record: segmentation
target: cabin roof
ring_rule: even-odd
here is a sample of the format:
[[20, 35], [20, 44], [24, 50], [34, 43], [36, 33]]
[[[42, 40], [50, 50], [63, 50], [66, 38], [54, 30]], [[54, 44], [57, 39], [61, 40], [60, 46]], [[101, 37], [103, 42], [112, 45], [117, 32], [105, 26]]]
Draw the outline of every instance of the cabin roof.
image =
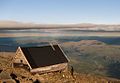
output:
[[65, 56], [63, 52], [59, 46], [57, 45], [49, 45], [51, 46], [47, 46], [35, 47], [20, 47], [24, 54], [24, 55], [28, 61], [31, 67], [34, 68], [42, 67], [58, 64], [68, 62], [68, 60]]

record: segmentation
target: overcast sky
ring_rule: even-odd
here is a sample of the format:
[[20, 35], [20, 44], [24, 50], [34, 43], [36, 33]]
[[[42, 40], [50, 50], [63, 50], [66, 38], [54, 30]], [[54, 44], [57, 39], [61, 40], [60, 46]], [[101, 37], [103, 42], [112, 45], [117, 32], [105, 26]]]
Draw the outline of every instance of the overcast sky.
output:
[[0, 20], [8, 20], [19, 21], [26, 22], [43, 23], [100, 23], [109, 24], [113, 23], [117, 24], [118, 22], [120, 25], [120, 0], [0, 0]]

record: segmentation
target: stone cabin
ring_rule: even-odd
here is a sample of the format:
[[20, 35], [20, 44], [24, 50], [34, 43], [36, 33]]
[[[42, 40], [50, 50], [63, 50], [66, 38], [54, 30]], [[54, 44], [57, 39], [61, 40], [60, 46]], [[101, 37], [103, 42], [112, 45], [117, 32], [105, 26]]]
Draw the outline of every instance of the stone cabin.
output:
[[19, 68], [22, 64], [22, 67], [28, 66], [27, 67], [30, 71], [32, 73], [44, 73], [56, 71], [60, 71], [66, 69], [68, 66], [68, 62], [69, 60], [59, 45], [47, 45], [49, 46], [33, 47], [18, 47], [17, 52], [16, 50], [16, 54], [13, 60], [13, 66], [19, 65]]

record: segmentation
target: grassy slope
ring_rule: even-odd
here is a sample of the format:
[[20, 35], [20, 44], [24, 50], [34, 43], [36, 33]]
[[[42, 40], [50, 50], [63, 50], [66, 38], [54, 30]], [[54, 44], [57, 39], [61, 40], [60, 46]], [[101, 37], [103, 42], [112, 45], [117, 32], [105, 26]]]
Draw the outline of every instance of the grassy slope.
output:
[[106, 45], [102, 43], [98, 45], [94, 44], [93, 45], [91, 44], [87, 44], [87, 45], [82, 43], [82, 44], [79, 42], [73, 43], [69, 42], [71, 43], [65, 43], [63, 44], [63, 48], [65, 52], [69, 57], [71, 61], [71, 65], [73, 65], [77, 72], [88, 73], [95, 74], [96, 76], [96, 74], [104, 76], [107, 76], [115, 78], [120, 78], [120, 72], [119, 74], [120, 70], [119, 71], [120, 67], [120, 46]]

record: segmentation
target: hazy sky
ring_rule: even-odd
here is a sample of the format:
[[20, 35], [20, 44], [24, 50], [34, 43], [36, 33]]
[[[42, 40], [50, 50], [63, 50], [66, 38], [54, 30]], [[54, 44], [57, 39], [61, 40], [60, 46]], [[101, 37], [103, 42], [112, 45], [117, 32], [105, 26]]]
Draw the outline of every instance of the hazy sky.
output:
[[108, 23], [120, 23], [120, 0], [0, 0], [0, 20], [10, 20], [26, 22], [44, 23]]

